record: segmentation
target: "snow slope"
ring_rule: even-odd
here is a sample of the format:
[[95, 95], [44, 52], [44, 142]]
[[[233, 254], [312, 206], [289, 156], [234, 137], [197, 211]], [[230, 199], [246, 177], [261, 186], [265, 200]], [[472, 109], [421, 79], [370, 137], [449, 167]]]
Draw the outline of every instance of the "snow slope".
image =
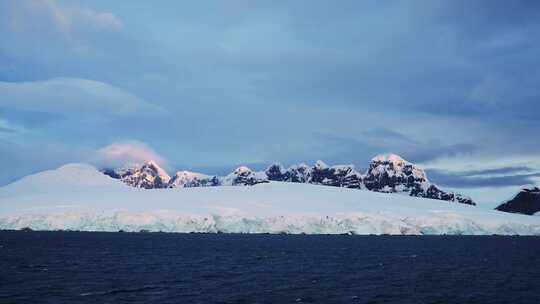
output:
[[315, 233], [396, 234], [511, 234], [540, 235], [540, 217], [534, 217], [500, 212], [462, 204], [449, 204], [443, 201], [353, 189], [294, 183], [271, 182], [244, 187], [231, 186], [160, 189], [148, 190], [130, 187], [99, 172], [93, 167], [82, 164], [70, 164], [58, 169], [35, 174], [0, 189], [0, 229], [20, 229], [26, 227], [42, 230], [66, 229], [96, 231], [138, 231], [142, 230], [180, 232]]

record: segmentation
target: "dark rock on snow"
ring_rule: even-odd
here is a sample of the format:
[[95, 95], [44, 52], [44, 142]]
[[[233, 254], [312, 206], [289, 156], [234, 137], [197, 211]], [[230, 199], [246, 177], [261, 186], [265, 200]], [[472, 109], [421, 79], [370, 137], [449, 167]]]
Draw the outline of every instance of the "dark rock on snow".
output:
[[518, 213], [523, 214], [532, 215], [540, 211], [540, 189], [537, 187], [523, 188], [514, 198], [502, 204], [495, 208], [496, 210], [513, 213]]
[[228, 175], [223, 177], [205, 175], [188, 171], [178, 171], [174, 177], [170, 178], [165, 171], [153, 162], [147, 162], [141, 166], [115, 170], [109, 169], [103, 170], [103, 173], [118, 179], [131, 186], [148, 189], [161, 188], [194, 187], [252, 185], [272, 181], [314, 184], [355, 189], [365, 189], [378, 192], [395, 193], [403, 193], [413, 196], [473, 205], [476, 205], [471, 199], [455, 193], [443, 191], [428, 180], [424, 170], [394, 154], [378, 156], [372, 159], [368, 170], [364, 175], [354, 169], [354, 165], [344, 165], [330, 166], [319, 160], [311, 167], [305, 164], [294, 165], [286, 169], [280, 164], [274, 164], [270, 166], [263, 172], [255, 172], [244, 166], [238, 168]]

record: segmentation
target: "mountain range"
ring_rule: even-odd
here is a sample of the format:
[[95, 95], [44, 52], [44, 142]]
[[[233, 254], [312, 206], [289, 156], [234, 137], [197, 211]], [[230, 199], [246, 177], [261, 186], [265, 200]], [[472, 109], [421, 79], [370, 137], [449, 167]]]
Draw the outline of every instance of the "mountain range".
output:
[[[151, 164], [140, 172], [124, 171], [115, 178], [106, 175], [93, 166], [86, 164], [68, 164], [58, 168], [37, 173], [0, 188], [0, 229], [95, 231], [135, 231], [192, 232], [347, 234], [445, 234], [490, 235], [494, 234], [511, 235], [540, 235], [540, 217], [509, 213], [463, 204], [410, 196], [410, 192], [400, 192], [407, 195], [398, 195], [338, 186], [323, 186], [305, 182], [260, 182], [250, 186], [183, 186], [173, 189], [145, 190], [153, 182], [162, 186], [171, 182], [164, 173]], [[223, 184], [250, 184], [259, 180], [261, 173], [251, 172], [242, 167], [229, 175], [213, 180]], [[327, 169], [320, 162], [309, 168], [311, 172], [309, 181], [335, 185], [327, 175], [318, 176]], [[177, 185], [194, 180], [190, 174], [182, 173], [175, 175]], [[120, 180], [121, 174], [139, 187], [128, 186]], [[348, 183], [347, 173], [340, 180], [341, 185]], [[212, 181], [213, 177], [198, 176], [197, 179]], [[399, 187], [405, 189], [406, 184]]]
[[245, 166], [241, 166], [226, 176], [209, 175], [187, 171], [179, 171], [172, 177], [154, 161], [148, 161], [139, 165], [134, 165], [123, 168], [103, 169], [103, 173], [113, 178], [119, 179], [126, 184], [137, 188], [152, 189], [191, 187], [228, 186], [248, 186], [271, 181], [297, 183], [303, 183], [355, 189], [360, 189], [386, 193], [398, 193], [416, 197], [434, 199], [470, 205], [476, 205], [471, 199], [460, 194], [442, 190], [436, 185], [430, 182], [424, 170], [412, 163], [395, 154], [379, 155], [371, 160], [367, 172], [363, 173], [358, 172], [353, 165], [338, 165], [330, 166], [319, 160], [312, 167], [305, 164], [293, 165], [286, 169], [279, 163], [272, 164], [266, 170], [256, 172]]

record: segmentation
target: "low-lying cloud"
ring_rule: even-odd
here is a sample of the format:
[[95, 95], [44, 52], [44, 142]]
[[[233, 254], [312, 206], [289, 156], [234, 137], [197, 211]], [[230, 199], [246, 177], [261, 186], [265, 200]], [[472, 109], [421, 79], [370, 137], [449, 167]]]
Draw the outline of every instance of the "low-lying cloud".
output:
[[531, 168], [524, 166], [512, 166], [508, 167], [504, 167], [481, 170], [474, 170], [458, 172], [451, 172], [443, 170], [427, 170], [430, 180], [442, 186], [457, 188], [474, 188], [495, 187], [524, 186], [535, 183], [534, 179], [540, 177], [540, 172]]
[[151, 160], [163, 166], [167, 163], [166, 159], [159, 154], [147, 144], [139, 141], [127, 141], [125, 142], [120, 142], [111, 144], [102, 148], [97, 151], [97, 156], [95, 162], [98, 166], [105, 167], [119, 167], [134, 164], [139, 164]]

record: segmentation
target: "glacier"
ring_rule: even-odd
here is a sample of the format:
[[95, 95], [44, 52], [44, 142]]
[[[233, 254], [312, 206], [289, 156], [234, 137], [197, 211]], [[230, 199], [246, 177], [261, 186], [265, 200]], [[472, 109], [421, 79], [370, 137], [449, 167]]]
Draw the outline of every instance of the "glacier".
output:
[[68, 164], [57, 169], [37, 173], [0, 188], [0, 229], [66, 230], [87, 231], [138, 231], [234, 233], [349, 234], [435, 235], [449, 234], [456, 235], [540, 235], [540, 217], [506, 213], [463, 204], [450, 204], [444, 201], [409, 196], [402, 194], [390, 194], [354, 189], [297, 183], [278, 182], [274, 181], [250, 186], [197, 187], [162, 189], [144, 189], [131, 187], [98, 171], [94, 166], [83, 164]]

